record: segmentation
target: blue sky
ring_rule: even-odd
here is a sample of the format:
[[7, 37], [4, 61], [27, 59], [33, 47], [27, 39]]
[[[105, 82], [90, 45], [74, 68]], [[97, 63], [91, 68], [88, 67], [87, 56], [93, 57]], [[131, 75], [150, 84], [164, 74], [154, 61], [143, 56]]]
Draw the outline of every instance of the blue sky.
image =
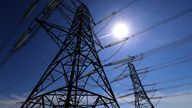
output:
[[[21, 100], [25, 97], [27, 97], [31, 90], [37, 82], [56, 52], [55, 45], [42, 29], [41, 29], [28, 44], [17, 52], [13, 54], [10, 58], [0, 69], [0, 108], [13, 108], [16, 102]], [[192, 0], [138, 0], [137, 2], [115, 16], [106, 28], [96, 35], [100, 37], [111, 34], [114, 25], [120, 22], [126, 23], [129, 27], [131, 33], [136, 33], [156, 24], [161, 21], [185, 10], [192, 8]], [[118, 60], [126, 57], [129, 55], [136, 55], [160, 46], [192, 35], [191, 24], [192, 26], [192, 12], [191, 12], [153, 29], [127, 41], [124, 44], [120, 51], [111, 59], [103, 63], [103, 64]], [[18, 26], [17, 32], [11, 33], [16, 26], [21, 17], [31, 2], [33, 0], [16, 0], [12, 1], [2, 0], [0, 6], [1, 17], [0, 24], [0, 49], [0, 60], [3, 60], [4, 56], [8, 54], [8, 52], [11, 48], [21, 32], [25, 30], [34, 17], [46, 2], [47, 1], [41, 1], [37, 8], [29, 19], [26, 20], [22, 25]], [[144, 79], [142, 74], [141, 76], [143, 84], [146, 84], [164, 81], [192, 75], [191, 71], [192, 61], [182, 63], [159, 69], [148, 73]], [[146, 67], [150, 67], [172, 60], [191, 55], [192, 45], [187, 43], [186, 45], [182, 45], [173, 49], [169, 49], [163, 52], [154, 55], [134, 63], [137, 69], [141, 69]], [[98, 21], [112, 12], [119, 9], [131, 1], [132, 0], [85, 0], [85, 5], [86, 3], [92, 14], [94, 20]], [[182, 96], [163, 98], [155, 108], [182, 108], [180, 107], [191, 108], [192, 104], [190, 101], [192, 95], [184, 95]], [[192, 86], [188, 84], [187, 86], [177, 87], [170, 89], [166, 89], [155, 93], [155, 96], [167, 96], [182, 93], [191, 92]], [[124, 86], [127, 85], [131, 85], [131, 80], [128, 78], [120, 82], [112, 85], [112, 86], [117, 97], [118, 96], [127, 93], [131, 86]], [[120, 45], [115, 46], [107, 49], [99, 53], [101, 60], [103, 60], [119, 49]], [[186, 79], [157, 85], [156, 88], [162, 88], [179, 84], [191, 83], [192, 79]], [[105, 69], [109, 79], [111, 80], [123, 70], [125, 66], [118, 70], [110, 71], [110, 67]], [[111, 36], [100, 40], [104, 46], [117, 40], [114, 36]], [[133, 108], [134, 106], [126, 103], [121, 105], [124, 108], [128, 107]], [[96, 27], [94, 31], [98, 31], [105, 23]], [[57, 19], [56, 15], [51, 16], [52, 21]], [[128, 97], [124, 100], [130, 100], [134, 97]], [[158, 101], [157, 100], [153, 100], [154, 104]], [[119, 101], [124, 103], [123, 99]], [[153, 89], [149, 87], [145, 89]]]

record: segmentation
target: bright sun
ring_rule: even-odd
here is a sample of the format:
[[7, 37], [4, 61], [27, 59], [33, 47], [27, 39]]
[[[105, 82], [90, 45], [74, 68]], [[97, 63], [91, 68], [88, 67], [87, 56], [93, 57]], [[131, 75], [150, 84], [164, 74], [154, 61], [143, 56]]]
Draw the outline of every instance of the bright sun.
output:
[[129, 32], [127, 25], [123, 23], [119, 23], [115, 25], [113, 29], [113, 35], [119, 39], [122, 39], [128, 36]]

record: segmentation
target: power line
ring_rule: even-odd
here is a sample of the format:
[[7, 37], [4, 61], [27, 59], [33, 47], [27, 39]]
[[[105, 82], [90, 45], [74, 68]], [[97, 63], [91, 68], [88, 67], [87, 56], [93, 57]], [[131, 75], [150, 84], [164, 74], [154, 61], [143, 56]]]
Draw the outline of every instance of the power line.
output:
[[[115, 15], [124, 10], [138, 1], [139, 0], [135, 0], [131, 2], [126, 5], [118, 10], [113, 12], [109, 15], [105, 17], [96, 23], [96, 25], [103, 23], [104, 21], [109, 19], [109, 20], [99, 31], [98, 30], [96, 34], [97, 34], [103, 30], [104, 30], [105, 26], [106, 28], [112, 20]], [[120, 51], [123, 47], [125, 43], [126, 42], [122, 43], [118, 49], [109, 57], [101, 61], [103, 62], [107, 61], [114, 57], [119, 51], [120, 53]]]
[[[192, 55], [188, 55], [188, 56], [181, 57], [176, 59], [165, 62], [152, 66], [148, 67], [144, 69], [143, 70], [142, 72], [138, 72], [138, 74], [141, 74], [151, 72], [156, 70], [161, 69], [175, 65], [187, 62], [192, 61]], [[130, 76], [130, 74], [128, 73], [124, 74], [122, 73], [126, 73], [124, 71], [119, 75], [121, 76], [117, 76], [113, 81], [112, 79], [111, 83], [121, 80]]]
[[9, 43], [12, 37], [12, 35], [13, 37], [19, 28], [20, 28], [24, 21], [25, 20], [29, 17], [36, 7], [40, 0], [33, 0], [29, 7], [29, 8], [26, 9], [22, 16], [16, 24], [12, 30], [8, 35], [9, 36], [5, 36], [7, 37], [0, 48], [0, 53], [4, 47]]
[[146, 51], [142, 53], [140, 54], [142, 54], [146, 57], [153, 56], [151, 55], [157, 54], [163, 51], [166, 51], [172, 49], [181, 47], [188, 44], [191, 44], [192, 39], [192, 35], [188, 35], [190, 36], [187, 36], [178, 40], [171, 42], [168, 43], [160, 46], [156, 48], [154, 48], [150, 50]]
[[[9, 55], [11, 55], [20, 49], [28, 43], [36, 32], [39, 30], [39, 25], [38, 23], [34, 21], [35, 22], [31, 22], [30, 26], [27, 29], [27, 30], [20, 35], [13, 47], [9, 52], [10, 53], [12, 53], [7, 55], [6, 54], [6, 59], [3, 59], [2, 63], [0, 65], [1, 65], [0, 67], [1, 67], [8, 61], [11, 56]], [[36, 18], [41, 19], [47, 20], [50, 15], [55, 9], [56, 7], [62, 0], [50, 0], [50, 1], [43, 9], [38, 15]], [[40, 0], [35, 0], [30, 6], [27, 11], [26, 11], [20, 21], [19, 21], [13, 31], [10, 35], [14, 35], [16, 31], [19, 27], [23, 20], [22, 19], [26, 19], [36, 6], [39, 1]], [[10, 38], [7, 38], [5, 42], [6, 45], [9, 42]]]
[[192, 76], [182, 76], [184, 77], [180, 77], [172, 79], [162, 81], [156, 82], [150, 84], [142, 85], [145, 86], [149, 86], [160, 85], [172, 82], [180, 81], [183, 80], [192, 79]]
[[182, 64], [183, 63], [192, 61], [192, 55], [189, 55], [182, 57], [172, 60], [161, 63], [150, 67], [153, 67], [150, 69], [151, 71], [160, 69], [168, 67], [179, 64]]
[[[152, 67], [148, 67], [143, 69], [139, 72], [138, 73], [138, 74], [142, 74], [152, 72], [156, 70], [165, 68], [175, 65], [191, 61], [192, 59], [192, 58], [186, 58], [191, 56], [184, 56], [186, 57], [182, 57], [177, 59], [172, 60], [162, 63], [159, 64], [154, 66], [155, 67], [150, 66]], [[115, 79], [109, 82], [112, 83], [113, 83], [124, 79], [130, 76], [130, 74], [129, 73], [123, 74], [128, 70], [124, 70], [120, 75], [115, 78], [113, 78]], [[92, 71], [90, 72], [89, 72], [82, 76], [83, 77], [87, 76], [91, 74], [93, 74], [96, 72]], [[165, 65], [162, 65], [163, 64]]]
[[168, 89], [173, 89], [179, 87], [188, 86], [192, 85], [192, 82], [188, 83], [186, 83], [174, 85], [161, 88], [156, 89], [160, 91]]
[[120, 51], [126, 43], [124, 43], [126, 42], [122, 43], [118, 49], [111, 55], [107, 58], [101, 61], [104, 62], [110, 60], [112, 58], [120, 52]]
[[185, 15], [191, 12], [192, 10], [192, 8], [188, 9], [179, 13], [176, 14], [161, 21], [143, 30], [139, 32], [133, 33], [135, 34], [132, 34], [123, 39], [112, 43], [105, 46], [104, 47], [104, 48], [108, 48], [118, 44], [122, 42], [126, 41], [131, 38], [135, 37], [151, 30], [167, 23], [171, 21], [176, 19], [177, 18]]
[[[188, 86], [192, 85], [192, 82], [188, 83], [185, 83], [171, 86], [164, 87], [151, 90], [146, 90], [146, 92], [153, 92], [160, 91], [168, 89], [174, 89], [178, 87]], [[134, 93], [128, 93], [130, 94], [127, 94], [123, 95], [117, 97], [119, 98], [124, 98], [128, 96], [134, 95]], [[131, 90], [133, 89], [129, 89], [129, 91]], [[151, 98], [151, 97], [150, 96], [150, 98]]]
[[169, 43], [162, 45], [156, 48], [154, 48], [139, 54], [135, 56], [133, 57], [135, 58], [126, 58], [119, 60], [119, 63], [118, 61], [109, 63], [104, 65], [106, 66], [110, 66], [123, 63], [126, 62], [127, 62], [127, 60], [139, 58], [143, 59], [141, 58], [149, 57], [153, 55], [158, 54], [161, 52], [166, 51], [170, 51], [168, 50], [176, 48], [181, 47], [187, 44], [191, 44], [192, 38], [192, 36], [187, 36], [183, 38]]
[[182, 77], [176, 78], [168, 80], [161, 81], [159, 82], [154, 83], [156, 84], [163, 84], [171, 82], [180, 81], [181, 80], [192, 79], [192, 76], [184, 76]]
[[[107, 19], [108, 21], [101, 29], [96, 32], [96, 34], [97, 34], [104, 30], [110, 23], [114, 17], [116, 15], [122, 11], [129, 7], [138, 1], [139, 0], [135, 0], [128, 3], [128, 4], [123, 7], [122, 7], [116, 11], [115, 11], [110, 14], [106, 16], [102, 19], [97, 22], [96, 21], [96, 26], [106, 21]], [[101, 36], [100, 38], [102, 38]]]
[[107, 20], [116, 15], [120, 12], [124, 10], [138, 1], [139, 0], [134, 0], [130, 2], [123, 7], [119, 9], [118, 10], [113, 12], [110, 14], [106, 16], [100, 20], [96, 22], [96, 25], [98, 25], [102, 23], [106, 20]]
[[182, 93], [170, 95], [164, 96], [152, 97], [151, 99], [166, 98], [169, 98], [181, 96], [188, 95], [192, 95], [192, 92], [185, 92], [187, 93]]
[[[98, 34], [102, 31], [109, 25], [113, 18], [112, 16], [104, 25], [104, 26], [100, 28], [102, 29], [100, 29], [95, 33]], [[103, 36], [98, 39], [103, 39], [104, 37]]]
[[[161, 85], [167, 83], [179, 81], [183, 80], [192, 79], [192, 76], [182, 76], [184, 77], [180, 77], [172, 79], [161, 81], [148, 84], [144, 84], [143, 86], [152, 86]], [[132, 86], [130, 85], [124, 85], [127, 86]]]
[[[161, 96], [154, 97], [150, 97], [150, 99], [154, 100], [158, 99], [159, 100], [155, 106], [157, 106], [158, 103], [159, 105], [160, 100], [162, 100], [164, 98], [170, 98], [182, 96], [188, 95], [192, 95], [192, 92], [186, 92], [184, 93], [180, 93], [171, 95]], [[134, 101], [128, 101], [124, 99], [125, 102], [129, 104], [133, 104]], [[119, 98], [122, 99], [124, 98]]]

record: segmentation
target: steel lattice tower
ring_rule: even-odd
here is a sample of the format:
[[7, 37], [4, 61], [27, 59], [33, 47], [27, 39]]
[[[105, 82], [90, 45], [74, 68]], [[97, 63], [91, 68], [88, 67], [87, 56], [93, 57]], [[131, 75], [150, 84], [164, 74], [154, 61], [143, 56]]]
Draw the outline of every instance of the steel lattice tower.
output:
[[143, 86], [137, 73], [135, 68], [134, 64], [133, 64], [130, 62], [128, 62], [129, 72], [130, 70], [130, 75], [133, 87], [135, 100], [135, 108], [154, 108], [154, 107], [147, 94]]
[[[102, 65], [98, 55], [96, 49], [101, 47], [100, 43], [96, 37], [93, 30], [94, 23], [89, 11], [87, 7], [82, 3], [76, 10], [75, 15], [70, 28], [67, 32], [64, 42], [57, 37], [58, 33], [56, 32], [62, 32], [66, 33], [66, 30], [61, 26], [43, 21], [37, 20], [39, 24], [40, 24], [59, 47], [60, 49], [50, 64], [41, 78], [28, 97], [22, 105], [21, 108], [74, 108], [82, 108], [93, 107], [91, 108], [100, 107], [104, 108], [106, 107], [119, 108], [119, 106], [113, 92], [105, 73]], [[92, 84], [100, 87], [98, 88], [93, 88]], [[93, 70], [96, 71], [89, 74], [89, 72]]]

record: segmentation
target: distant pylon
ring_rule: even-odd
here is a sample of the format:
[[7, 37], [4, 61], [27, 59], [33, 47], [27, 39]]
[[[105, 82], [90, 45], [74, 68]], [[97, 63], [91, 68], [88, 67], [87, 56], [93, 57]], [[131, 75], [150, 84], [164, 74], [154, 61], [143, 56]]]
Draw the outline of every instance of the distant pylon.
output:
[[[94, 23], [89, 11], [87, 7], [82, 3], [76, 10], [74, 18], [71, 25], [70, 29], [67, 31], [61, 26], [36, 19], [39, 23], [45, 30], [58, 46], [60, 49], [51, 63], [41, 78], [28, 97], [22, 105], [21, 108], [89, 108], [89, 107], [93, 108], [97, 107], [102, 108], [119, 108], [119, 106], [113, 92], [105, 73], [102, 65], [98, 55], [95, 48], [101, 48], [100, 42], [96, 37], [93, 31], [93, 27]], [[60, 34], [62, 32], [67, 34], [64, 41], [60, 40], [57, 36], [59, 31]], [[95, 72], [91, 74], [87, 74], [94, 69]], [[100, 86], [98, 88], [94, 88], [92, 85]]]
[[134, 64], [133, 64], [130, 62], [128, 62], [129, 72], [130, 70], [130, 75], [133, 87], [134, 95], [135, 99], [134, 103], [135, 101], [135, 108], [154, 108], [154, 106], [151, 101], [146, 92], [143, 86], [137, 73], [135, 68]]

